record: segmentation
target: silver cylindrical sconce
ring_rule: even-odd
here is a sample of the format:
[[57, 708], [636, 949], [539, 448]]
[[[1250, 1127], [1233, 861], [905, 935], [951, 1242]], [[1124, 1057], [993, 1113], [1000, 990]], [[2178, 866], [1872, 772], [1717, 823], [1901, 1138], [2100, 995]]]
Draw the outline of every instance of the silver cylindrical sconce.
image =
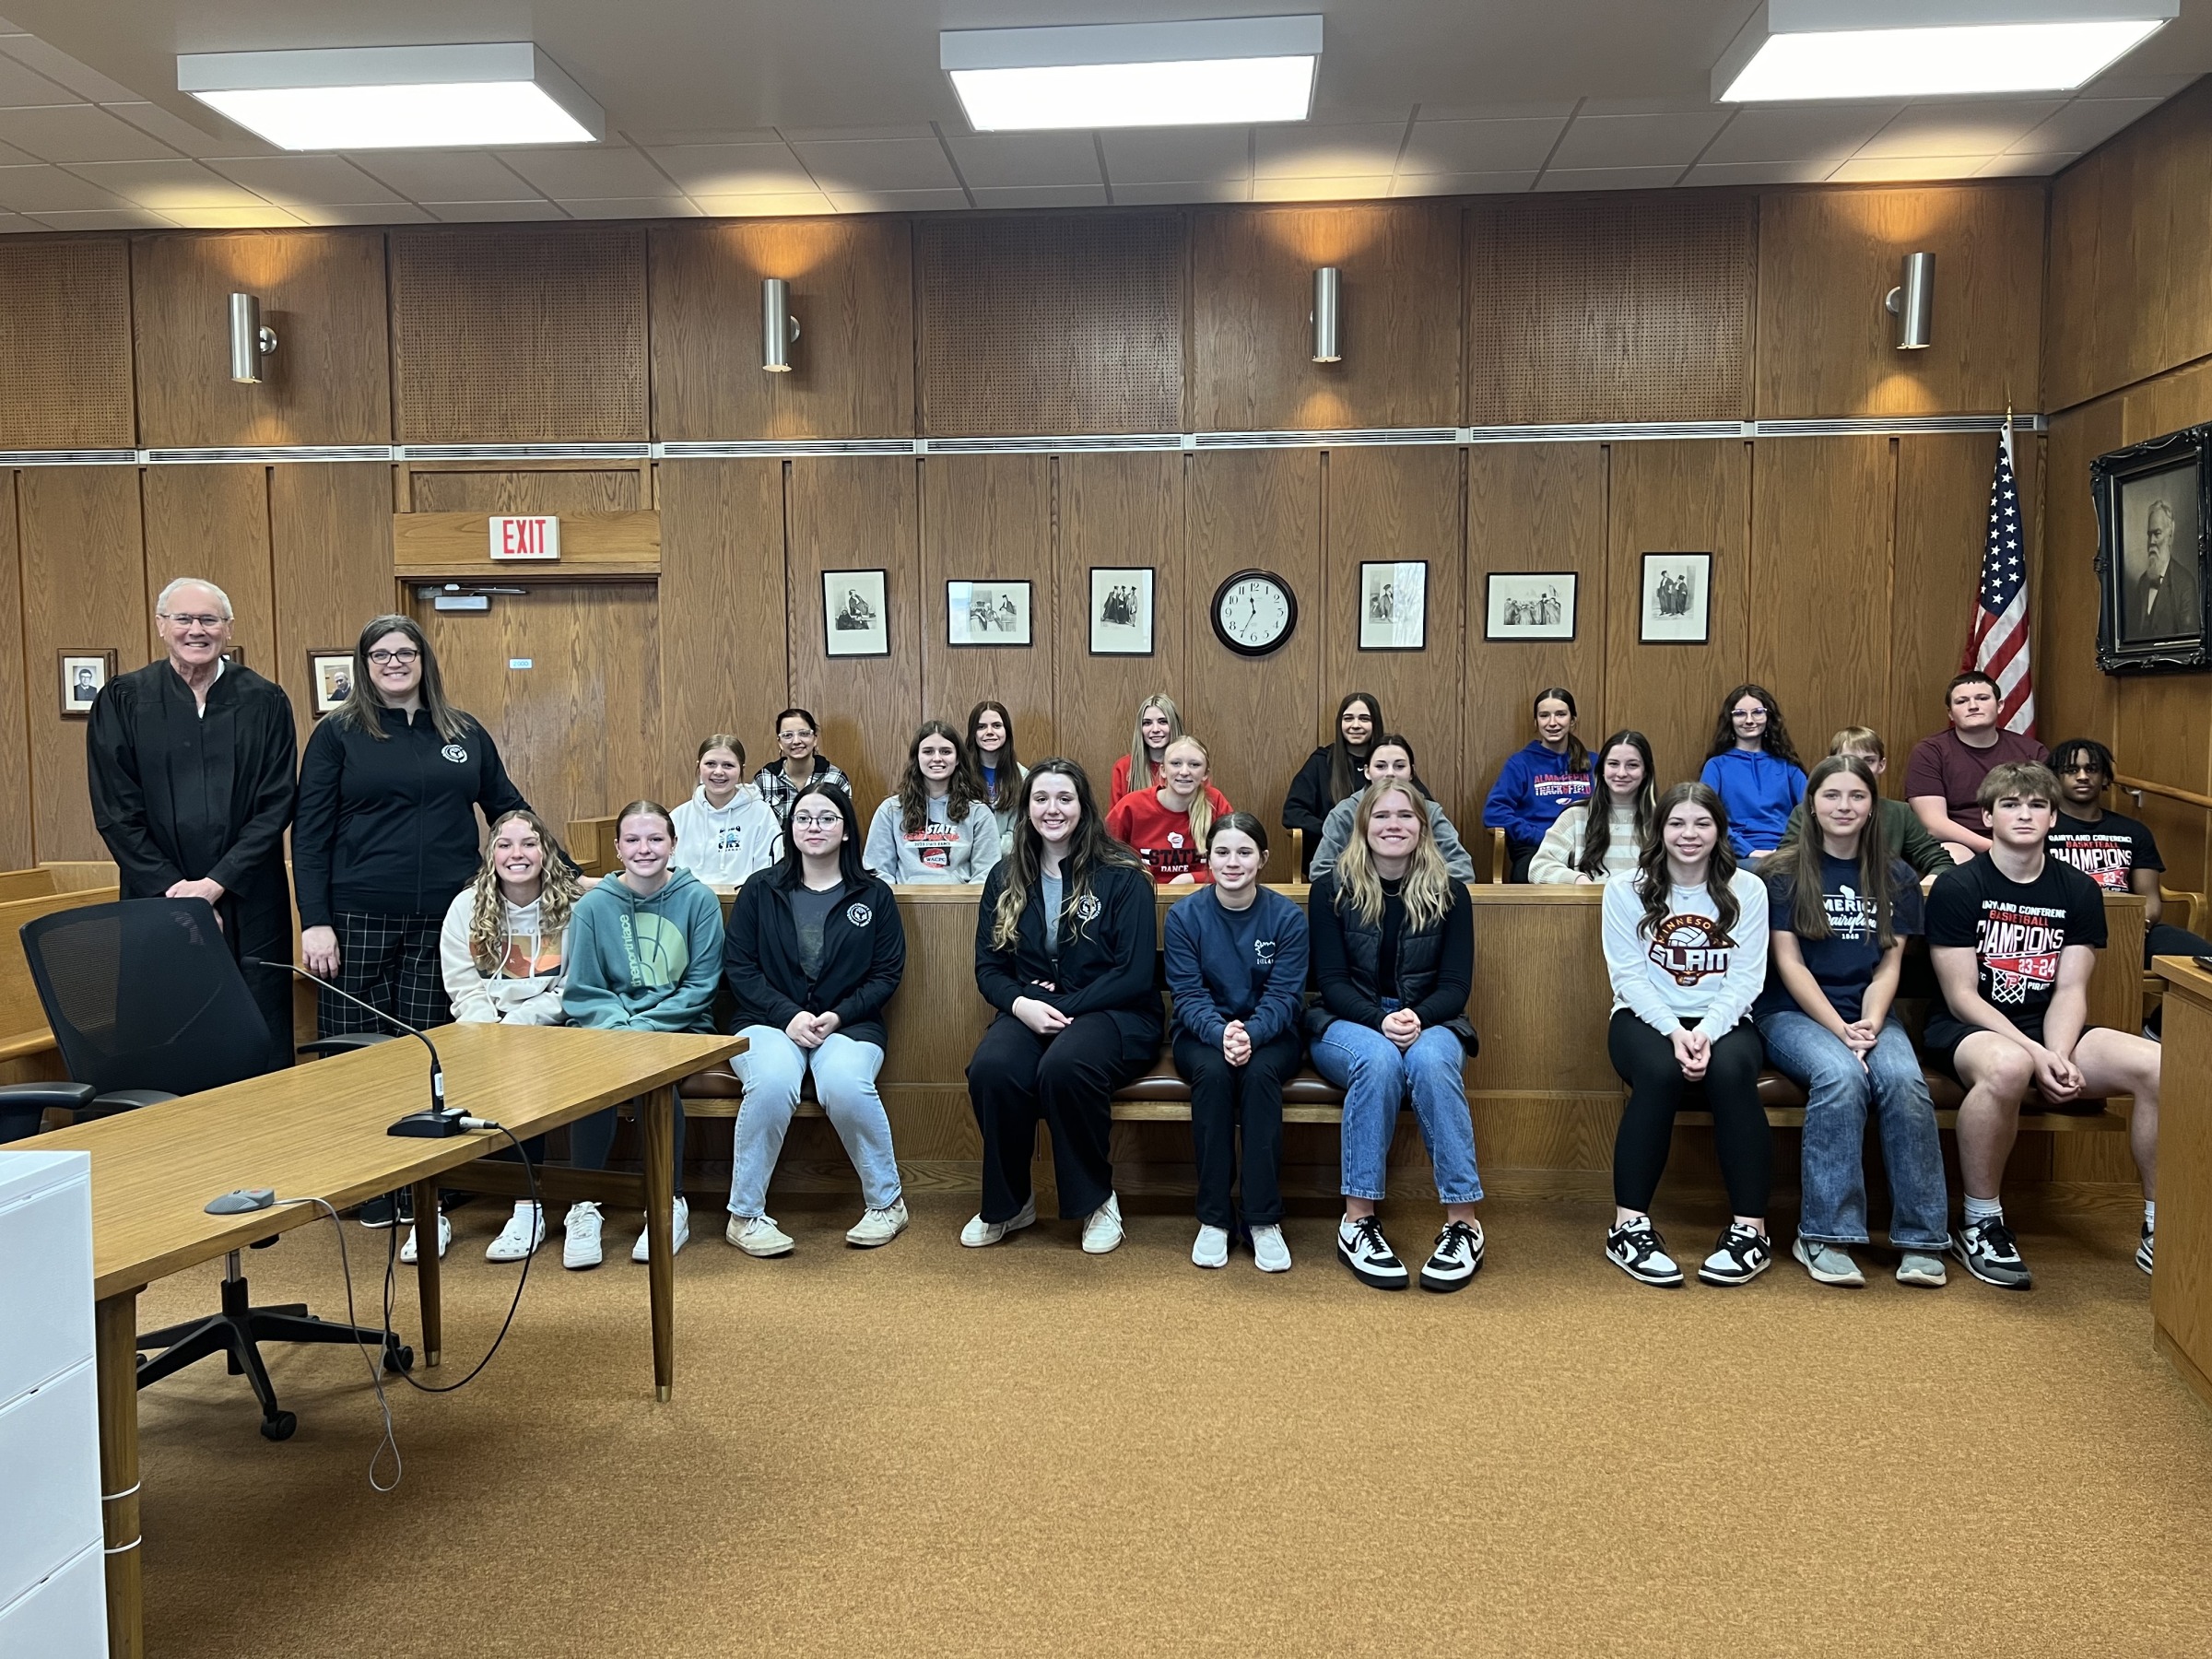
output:
[[1917, 251], [1905, 256], [1901, 285], [1889, 290], [1885, 300], [1886, 309], [1899, 318], [1898, 349], [1903, 350], [1925, 349], [1932, 344], [1932, 321], [1934, 253]]
[[229, 296], [229, 339], [230, 378], [239, 383], [256, 384], [263, 381], [261, 359], [276, 351], [277, 338], [274, 330], [261, 324], [258, 298], [251, 293], [234, 293]]
[[791, 347], [800, 336], [800, 324], [790, 312], [788, 281], [781, 278], [765, 278], [762, 284], [762, 367], [766, 371], [782, 373], [792, 372]]
[[1312, 314], [1312, 359], [1317, 363], [1335, 363], [1341, 360], [1339, 331], [1340, 314], [1341, 276], [1339, 267], [1324, 266], [1314, 269]]

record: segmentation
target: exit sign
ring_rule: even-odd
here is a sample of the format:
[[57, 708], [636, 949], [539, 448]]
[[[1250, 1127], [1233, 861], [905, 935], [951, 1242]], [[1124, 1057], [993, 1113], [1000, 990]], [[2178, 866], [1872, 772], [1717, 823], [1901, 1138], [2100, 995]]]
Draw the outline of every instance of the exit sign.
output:
[[556, 517], [523, 516], [491, 516], [488, 522], [489, 558], [495, 561], [527, 560], [557, 560], [559, 557], [559, 520]]

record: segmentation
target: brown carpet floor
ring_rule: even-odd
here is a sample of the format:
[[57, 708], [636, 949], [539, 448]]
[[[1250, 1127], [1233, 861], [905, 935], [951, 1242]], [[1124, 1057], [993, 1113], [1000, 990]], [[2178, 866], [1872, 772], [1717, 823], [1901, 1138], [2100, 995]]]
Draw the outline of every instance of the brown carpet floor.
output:
[[[1334, 1263], [1326, 1220], [1292, 1220], [1293, 1273], [1193, 1269], [1185, 1218], [1138, 1215], [1119, 1254], [1087, 1259], [1060, 1222], [983, 1253], [957, 1246], [965, 1203], [924, 1198], [908, 1236], [873, 1254], [843, 1247], [844, 1212], [786, 1214], [796, 1256], [759, 1264], [725, 1246], [712, 1208], [679, 1264], [679, 1374], [672, 1406], [653, 1403], [644, 1272], [625, 1259], [635, 1222], [609, 1226], [609, 1265], [572, 1275], [542, 1252], [509, 1344], [475, 1384], [445, 1399], [393, 1392], [405, 1482], [382, 1497], [364, 1479], [378, 1427], [364, 1370], [352, 1348], [276, 1350], [271, 1369], [301, 1426], [289, 1444], [264, 1443], [244, 1386], [209, 1361], [143, 1396], [147, 1639], [153, 1655], [639, 1655], [1252, 1652], [1255, 1653], [2202, 1655], [2211, 1640], [2212, 1417], [2156, 1356], [2125, 1218], [2045, 1222], [2022, 1236], [2040, 1287], [2009, 1296], [1963, 1277], [1940, 1291], [1820, 1289], [1787, 1261], [1749, 1288], [1658, 1292], [1630, 1284], [1597, 1253], [1606, 1212], [1584, 1204], [1489, 1204], [1489, 1265], [1456, 1297], [1366, 1290]], [[504, 1206], [463, 1208], [447, 1269], [446, 1382], [458, 1378], [496, 1331], [515, 1272], [481, 1260]], [[305, 1295], [326, 1316], [344, 1312], [327, 1223], [248, 1258], [259, 1301]], [[153, 1288], [141, 1301], [145, 1327], [214, 1301], [203, 1269]], [[1397, 1205], [1394, 1240], [1409, 1258], [1432, 1237], [1434, 1212]], [[381, 1275], [383, 1237], [347, 1224], [358, 1281]], [[1719, 1218], [1661, 1214], [1687, 1256]]]

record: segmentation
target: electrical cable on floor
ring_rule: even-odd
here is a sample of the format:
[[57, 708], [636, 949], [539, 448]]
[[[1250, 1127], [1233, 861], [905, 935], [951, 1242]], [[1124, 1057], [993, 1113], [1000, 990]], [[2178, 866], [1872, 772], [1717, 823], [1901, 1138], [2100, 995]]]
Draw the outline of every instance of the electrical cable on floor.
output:
[[[505, 1320], [490, 1348], [469, 1372], [453, 1384], [425, 1385], [406, 1371], [398, 1375], [418, 1392], [433, 1394], [450, 1394], [468, 1384], [486, 1368], [503, 1344], [527, 1283], [531, 1264], [537, 1251], [535, 1246], [524, 1256], [521, 1275]], [[535, 1182], [535, 1170], [519, 1139], [503, 1125], [489, 1120], [465, 1118], [465, 1128], [497, 1130], [514, 1147], [524, 1167], [536, 1217], [537, 1237], [541, 1243], [547, 1230], [545, 1210]], [[383, 1288], [382, 1323], [387, 1339], [392, 1335], [392, 1319], [394, 1298], [398, 1230], [396, 1215], [387, 1242], [387, 1260]], [[442, 1213], [431, 1217], [427, 1241], [422, 1217], [415, 1221], [418, 1248], [438, 1248], [442, 1235]]]
[[[347, 1293], [347, 1324], [356, 1330], [355, 1342], [368, 1366], [382, 1423], [383, 1434], [371, 1459], [368, 1469], [368, 1480], [375, 1491], [387, 1494], [396, 1489], [404, 1477], [404, 1462], [396, 1443], [390, 1406], [382, 1384], [382, 1351], [389, 1351], [389, 1342], [378, 1355], [371, 1356], [367, 1345], [359, 1336], [344, 1222], [334, 1206], [321, 1197], [289, 1198], [279, 1196], [273, 1199], [270, 1206], [312, 1203], [328, 1215], [337, 1234]], [[376, 1472], [388, 1447], [395, 1473], [389, 1486], [379, 1481]]]

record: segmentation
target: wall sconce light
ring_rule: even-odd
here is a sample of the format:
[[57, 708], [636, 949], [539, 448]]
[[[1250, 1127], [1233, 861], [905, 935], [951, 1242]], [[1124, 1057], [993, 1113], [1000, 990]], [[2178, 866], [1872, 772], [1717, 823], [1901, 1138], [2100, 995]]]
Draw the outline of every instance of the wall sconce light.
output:
[[1898, 349], [1903, 350], [1925, 349], [1932, 344], [1932, 317], [1934, 253], [1917, 251], [1905, 256], [1901, 285], [1889, 290], [1885, 299], [1885, 308], [1899, 318]]
[[261, 324], [258, 297], [248, 293], [234, 293], [229, 296], [229, 341], [230, 378], [239, 383], [258, 384], [264, 380], [261, 359], [276, 351], [278, 342], [275, 330]]
[[766, 277], [762, 284], [762, 368], [768, 372], [783, 373], [792, 372], [791, 347], [800, 336], [800, 324], [790, 312], [788, 280]]
[[1341, 360], [1339, 332], [1341, 276], [1339, 267], [1324, 266], [1314, 269], [1312, 305], [1311, 319], [1312, 329], [1312, 359], [1315, 363], [1333, 364]]

